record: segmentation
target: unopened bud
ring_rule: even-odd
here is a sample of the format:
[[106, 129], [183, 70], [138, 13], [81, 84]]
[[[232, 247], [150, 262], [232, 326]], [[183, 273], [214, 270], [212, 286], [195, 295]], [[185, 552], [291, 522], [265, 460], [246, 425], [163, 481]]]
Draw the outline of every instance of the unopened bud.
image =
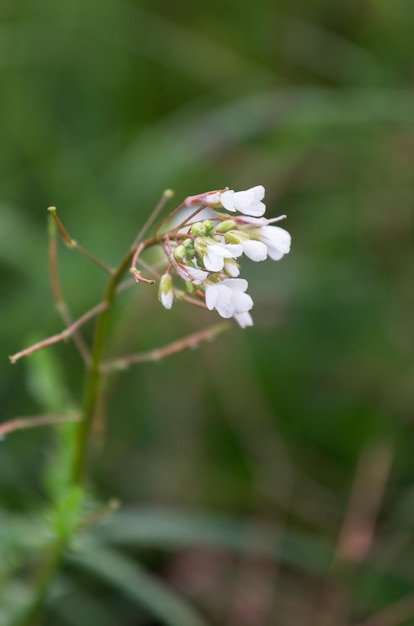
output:
[[205, 228], [205, 232], [207, 236], [212, 235], [214, 231], [215, 225], [213, 221], [209, 220], [204, 220], [203, 224]]
[[244, 236], [243, 238], [243, 234], [239, 231], [235, 230], [231, 230], [227, 232], [226, 231], [225, 238], [226, 243], [231, 244], [239, 244], [247, 238], [249, 237]]
[[189, 281], [185, 281], [187, 292], [191, 294], [192, 295], [196, 292], [198, 287], [193, 283]]
[[195, 222], [191, 227], [191, 232], [196, 236], [204, 236], [206, 233], [206, 228], [203, 222]]
[[186, 249], [184, 245], [180, 244], [175, 248], [174, 252], [174, 256], [177, 261], [181, 262], [185, 261], [186, 257]]
[[230, 258], [226, 258], [224, 261], [224, 270], [227, 275], [233, 278], [237, 277], [240, 273], [240, 269], [239, 265], [235, 260]]
[[194, 242], [192, 239], [188, 238], [184, 240], [183, 244], [185, 248], [187, 256], [187, 258], [191, 259], [194, 258], [195, 254], [196, 254], [194, 246]]
[[236, 224], [236, 222], [231, 219], [230, 219], [222, 221], [216, 228], [216, 231], [220, 233], [225, 233], [235, 228]]
[[197, 237], [194, 241], [194, 245], [195, 251], [197, 254], [202, 256], [206, 253], [208, 245], [212, 242], [204, 237]]
[[170, 274], [164, 274], [160, 280], [158, 296], [161, 303], [167, 309], [171, 309], [173, 303], [174, 297], [173, 283], [172, 278]]

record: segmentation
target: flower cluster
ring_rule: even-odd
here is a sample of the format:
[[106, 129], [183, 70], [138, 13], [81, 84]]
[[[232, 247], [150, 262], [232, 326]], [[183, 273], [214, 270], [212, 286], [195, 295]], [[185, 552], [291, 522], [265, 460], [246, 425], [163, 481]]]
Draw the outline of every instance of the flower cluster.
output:
[[[185, 282], [187, 291], [192, 295], [203, 300], [209, 310], [215, 309], [222, 318], [234, 318], [242, 328], [253, 325], [250, 311], [253, 306], [253, 300], [246, 292], [248, 284], [245, 279], [239, 278], [240, 270], [239, 259], [244, 254], [250, 259], [257, 262], [262, 261], [269, 257], [274, 260], [279, 260], [290, 251], [291, 236], [287, 231], [271, 224], [283, 218], [283, 216], [269, 220], [263, 217], [266, 207], [263, 201], [265, 191], [263, 186], [257, 186], [245, 191], [236, 192], [228, 189], [201, 194], [187, 198], [182, 207], [197, 207], [195, 211], [174, 230], [166, 235], [164, 245], [169, 261], [168, 271], [161, 278], [159, 290], [159, 298], [164, 307], [168, 309], [172, 307], [175, 293], [172, 276], [172, 271]], [[197, 213], [209, 208], [209, 219], [196, 220]], [[234, 215], [220, 212], [221, 208]]]

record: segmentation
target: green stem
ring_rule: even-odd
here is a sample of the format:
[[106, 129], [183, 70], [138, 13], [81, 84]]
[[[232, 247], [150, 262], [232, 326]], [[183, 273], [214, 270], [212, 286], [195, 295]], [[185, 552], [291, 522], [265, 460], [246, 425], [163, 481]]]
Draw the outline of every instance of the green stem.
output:
[[60, 540], [54, 546], [49, 558], [40, 572], [34, 601], [26, 612], [14, 622], [13, 626], [35, 626], [40, 625], [40, 621], [42, 617], [44, 605], [46, 601], [48, 592], [51, 584], [56, 574], [56, 571], [63, 557], [66, 547], [66, 543]]
[[[86, 378], [82, 414], [83, 418], [79, 425], [75, 446], [75, 453], [72, 471], [72, 483], [75, 487], [81, 484], [85, 474], [89, 435], [94, 414], [100, 386], [102, 357], [109, 324], [112, 306], [116, 295], [118, 286], [123, 276], [130, 266], [141, 237], [144, 233], [143, 228], [133, 244], [112, 274], [102, 302], [105, 306], [97, 318], [93, 342], [91, 363]], [[161, 243], [163, 236], [153, 236], [142, 242], [142, 250]]]
[[96, 322], [92, 351], [91, 365], [86, 377], [82, 414], [83, 418], [79, 425], [75, 447], [75, 455], [72, 470], [72, 485], [78, 485], [82, 482], [85, 472], [89, 435], [99, 390], [101, 375], [101, 362], [110, 319], [111, 311], [117, 288], [123, 276], [129, 267], [135, 250], [135, 245], [128, 252], [112, 275], [103, 298], [103, 302], [106, 306], [99, 315]]

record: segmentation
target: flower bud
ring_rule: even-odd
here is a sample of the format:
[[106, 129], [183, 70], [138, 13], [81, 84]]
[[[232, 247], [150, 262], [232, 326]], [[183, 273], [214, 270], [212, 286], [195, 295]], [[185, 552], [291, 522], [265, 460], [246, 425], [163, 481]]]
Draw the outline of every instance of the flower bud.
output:
[[225, 238], [226, 243], [231, 244], [239, 244], [243, 241], [248, 238], [248, 236], [241, 232], [236, 230], [231, 230], [227, 232], [226, 231]]
[[191, 259], [194, 258], [195, 254], [196, 254], [194, 246], [194, 242], [192, 239], [188, 238], [183, 242], [186, 252], [187, 258]]
[[185, 283], [188, 294], [189, 293], [192, 295], [196, 292], [198, 287], [193, 283], [189, 281], [186, 281]]
[[196, 236], [204, 236], [206, 233], [206, 228], [203, 222], [195, 222], [191, 227], [191, 232]]
[[173, 303], [174, 297], [173, 283], [172, 278], [170, 274], [164, 274], [160, 280], [158, 296], [161, 303], [167, 309], [171, 309]]
[[205, 228], [205, 234], [208, 236], [212, 235], [214, 232], [215, 225], [213, 221], [211, 220], [204, 220], [203, 224]]
[[216, 231], [220, 233], [225, 233], [232, 229], [236, 228], [236, 222], [231, 219], [230, 219], [222, 221], [216, 228]]
[[233, 259], [227, 257], [224, 261], [224, 270], [227, 275], [233, 278], [239, 276], [240, 272], [240, 268], [238, 263]]
[[194, 241], [194, 247], [196, 254], [202, 256], [206, 253], [208, 246], [211, 242], [210, 240], [205, 238], [206, 237], [197, 237]]
[[184, 245], [180, 244], [175, 248], [174, 252], [174, 256], [176, 260], [180, 262], [184, 262], [186, 258], [186, 249]]

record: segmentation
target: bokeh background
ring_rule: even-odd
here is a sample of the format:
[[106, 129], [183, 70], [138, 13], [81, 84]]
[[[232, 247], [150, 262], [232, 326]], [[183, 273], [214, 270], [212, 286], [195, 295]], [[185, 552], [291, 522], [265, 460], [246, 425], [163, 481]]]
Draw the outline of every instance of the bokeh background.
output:
[[[265, 184], [268, 216], [289, 215], [284, 225], [293, 234], [292, 252], [279, 263], [243, 264], [255, 304], [253, 329], [234, 329], [211, 342], [158, 363], [138, 366], [117, 377], [109, 395], [105, 435], [95, 451], [92, 475], [95, 496], [103, 502], [115, 497], [123, 503], [108, 533], [130, 567], [144, 567], [150, 578], [137, 590], [120, 565], [112, 564], [113, 581], [67, 563], [44, 622], [55, 626], [196, 624], [173, 603], [187, 602], [210, 624], [233, 626], [377, 624], [384, 626], [414, 624], [414, 460], [413, 449], [414, 357], [414, 211], [414, 5], [406, 0], [323, 1], [319, 0], [196, 1], [78, 0], [2, 0], [0, 8], [0, 244], [2, 302], [1, 420], [44, 412], [49, 362], [70, 405], [79, 405], [83, 376], [80, 358], [71, 342], [50, 348], [47, 368], [36, 356], [11, 366], [6, 356], [63, 328], [49, 292], [46, 208], [54, 204], [72, 236], [108, 263], [115, 265], [166, 188], [174, 188], [178, 204], [185, 196], [227, 186], [236, 190]], [[178, 302], [170, 312], [159, 306], [154, 288], [140, 287], [119, 297], [108, 353], [112, 355], [158, 347], [213, 322], [215, 317]], [[9, 513], [23, 519], [46, 500], [41, 474], [53, 446], [53, 430], [41, 429], [13, 434], [0, 447], [0, 487], [3, 527]], [[65, 295], [75, 318], [100, 300], [106, 277], [81, 257], [61, 246], [60, 263]], [[167, 588], [166, 597], [155, 593], [148, 580]], [[16, 564], [14, 559], [0, 580], [3, 585]], [[166, 602], [164, 616], [152, 614]]]

